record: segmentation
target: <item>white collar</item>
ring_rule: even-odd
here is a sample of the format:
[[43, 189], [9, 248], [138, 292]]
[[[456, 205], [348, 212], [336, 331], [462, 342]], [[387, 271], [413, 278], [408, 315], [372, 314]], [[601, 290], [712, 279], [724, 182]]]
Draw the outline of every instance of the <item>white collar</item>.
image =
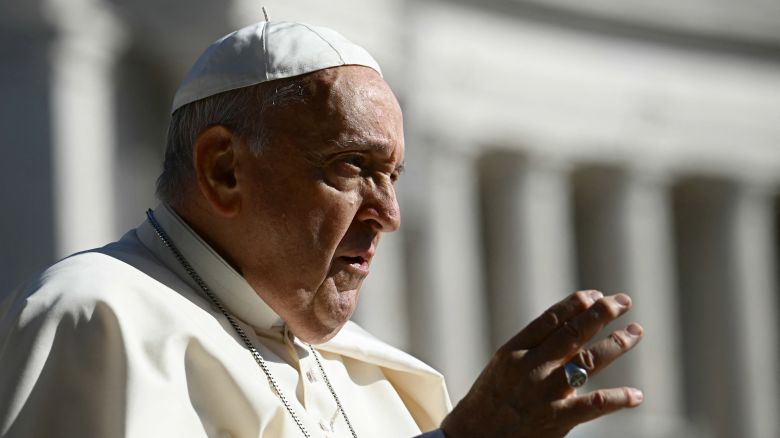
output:
[[[283, 330], [284, 323], [277, 313], [268, 306], [245, 279], [196, 233], [172, 208], [163, 203], [154, 208], [154, 217], [187, 261], [231, 314], [257, 330], [278, 332]], [[175, 272], [196, 290], [203, 292], [186, 271], [170, 250], [160, 240], [148, 219], [135, 230], [140, 241], [170, 269]]]

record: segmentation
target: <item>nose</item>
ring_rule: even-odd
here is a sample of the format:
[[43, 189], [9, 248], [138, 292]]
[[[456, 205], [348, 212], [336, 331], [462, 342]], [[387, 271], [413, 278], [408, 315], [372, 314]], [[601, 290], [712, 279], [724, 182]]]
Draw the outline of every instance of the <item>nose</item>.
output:
[[400, 225], [400, 209], [398, 203], [394, 186], [389, 182], [375, 185], [368, 190], [363, 197], [363, 201], [357, 215], [357, 219], [368, 224], [377, 232], [392, 232], [397, 230]]

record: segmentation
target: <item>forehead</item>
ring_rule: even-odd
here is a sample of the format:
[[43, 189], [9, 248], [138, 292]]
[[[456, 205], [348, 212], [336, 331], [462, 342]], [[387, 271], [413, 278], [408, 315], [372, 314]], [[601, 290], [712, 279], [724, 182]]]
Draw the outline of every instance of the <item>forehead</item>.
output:
[[373, 69], [359, 66], [344, 66], [319, 71], [300, 78], [294, 82], [282, 85], [273, 91], [277, 98], [286, 100], [273, 113], [268, 127], [282, 134], [289, 139], [308, 148], [319, 149], [335, 148], [344, 149], [359, 147], [374, 149], [392, 156], [403, 152], [403, 126], [401, 110], [395, 97], [387, 84]]

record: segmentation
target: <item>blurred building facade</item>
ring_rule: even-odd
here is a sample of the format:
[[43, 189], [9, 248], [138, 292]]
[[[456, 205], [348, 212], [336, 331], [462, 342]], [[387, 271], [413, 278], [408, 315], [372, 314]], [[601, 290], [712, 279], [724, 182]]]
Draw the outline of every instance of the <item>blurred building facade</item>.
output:
[[[576, 437], [780, 437], [780, 303], [777, 278], [780, 219], [777, 210], [780, 176], [780, 3], [774, 0], [721, 1], [553, 0], [434, 0], [264, 1], [273, 20], [305, 21], [333, 27], [369, 49], [378, 59], [405, 112], [408, 169], [398, 186], [404, 215], [402, 231], [384, 239], [354, 318], [381, 338], [410, 351], [440, 369], [448, 379], [454, 403], [462, 397], [494, 349], [554, 301], [577, 289], [630, 292], [636, 304], [631, 316], [646, 327], [644, 343], [592, 382], [591, 387], [631, 384], [646, 391], [644, 407], [575, 429]], [[169, 104], [179, 80], [203, 48], [225, 32], [261, 19], [260, 3], [252, 1], [27, 0], [0, 4], [0, 142], [6, 158], [0, 161], [0, 288], [8, 290], [46, 265], [67, 254], [111, 241], [144, 219], [144, 210], [155, 205], [153, 185], [160, 168]]]

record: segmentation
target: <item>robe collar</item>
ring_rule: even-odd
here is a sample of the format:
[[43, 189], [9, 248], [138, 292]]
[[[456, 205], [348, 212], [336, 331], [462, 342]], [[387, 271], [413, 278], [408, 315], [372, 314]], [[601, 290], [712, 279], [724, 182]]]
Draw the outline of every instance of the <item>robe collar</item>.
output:
[[[280, 333], [284, 332], [284, 321], [262, 299], [247, 281], [210, 246], [169, 206], [163, 202], [154, 209], [154, 217], [187, 261], [230, 313], [258, 331]], [[202, 290], [173, 255], [172, 251], [162, 243], [148, 219], [136, 229], [136, 233], [142, 244], [170, 269], [177, 274], [201, 294]]]
[[[155, 218], [182, 254], [231, 314], [253, 328], [256, 332], [277, 337], [285, 336], [289, 333], [283, 321], [260, 297], [241, 275], [198, 235], [167, 204], [160, 204], [154, 210]], [[373, 337], [350, 320], [330, 341], [316, 346], [319, 350], [338, 354], [401, 373], [398, 377], [386, 371], [388, 378], [395, 387], [408, 389], [402, 392], [412, 405], [421, 407], [423, 411], [416, 420], [424, 430], [437, 427], [442, 419], [452, 408], [442, 375], [421, 361]], [[201, 289], [188, 274], [170, 250], [160, 240], [148, 219], [135, 230], [138, 240], [166, 266], [201, 294]], [[299, 341], [289, 334], [294, 342]]]

